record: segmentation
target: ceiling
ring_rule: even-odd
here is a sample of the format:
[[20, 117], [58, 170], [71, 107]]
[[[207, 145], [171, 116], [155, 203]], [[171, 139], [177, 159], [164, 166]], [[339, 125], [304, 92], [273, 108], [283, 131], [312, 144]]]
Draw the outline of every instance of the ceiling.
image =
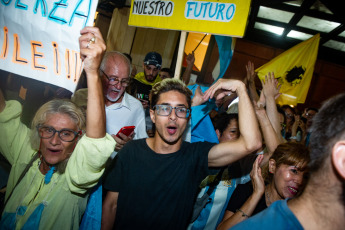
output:
[[308, 0], [290, 1], [268, 0], [253, 0], [244, 39], [286, 50], [320, 32], [320, 42], [318, 58], [341, 65], [345, 65], [345, 29], [344, 22], [345, 17], [342, 6], [343, 2], [339, 0]]
[[[318, 33], [321, 35], [318, 58], [327, 61], [341, 65], [345, 65], [345, 13], [343, 13], [343, 0], [302, 0], [294, 1], [272, 0], [252, 0], [250, 13], [244, 39], [277, 48], [286, 50]], [[130, 6], [130, 0], [99, 0], [99, 9], [112, 13], [115, 7]]]

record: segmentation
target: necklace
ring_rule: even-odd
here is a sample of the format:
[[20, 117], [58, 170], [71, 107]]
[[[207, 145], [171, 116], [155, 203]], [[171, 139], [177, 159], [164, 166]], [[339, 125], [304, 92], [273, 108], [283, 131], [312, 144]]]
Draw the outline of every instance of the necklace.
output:
[[268, 188], [266, 187], [265, 191], [266, 205], [269, 206], [272, 204], [271, 199], [270, 201], [270, 196], [268, 192]]

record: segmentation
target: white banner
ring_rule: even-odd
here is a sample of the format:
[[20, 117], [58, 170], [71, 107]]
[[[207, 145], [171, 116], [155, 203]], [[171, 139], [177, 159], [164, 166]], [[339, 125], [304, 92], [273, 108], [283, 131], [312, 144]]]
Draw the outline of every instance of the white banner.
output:
[[80, 30], [84, 27], [93, 25], [94, 17], [98, 2], [97, 0], [62, 0], [58, 1], [46, 0], [0, 0], [0, 69], [34, 79], [56, 85], [67, 89], [73, 92], [75, 88], [82, 70], [82, 65], [79, 52], [79, 44], [78, 39], [80, 35]]

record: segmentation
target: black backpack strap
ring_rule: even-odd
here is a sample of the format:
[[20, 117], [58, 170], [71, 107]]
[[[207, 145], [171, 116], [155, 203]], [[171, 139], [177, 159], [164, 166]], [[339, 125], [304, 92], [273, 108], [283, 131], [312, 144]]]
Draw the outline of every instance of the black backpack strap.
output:
[[25, 168], [21, 174], [18, 180], [17, 181], [17, 182], [13, 188], [7, 199], [6, 199], [3, 207], [5, 207], [13, 192], [17, 186], [21, 181], [28, 171], [29, 169], [32, 165], [35, 160], [38, 159], [38, 152], [37, 152], [30, 161]]
[[224, 168], [223, 166], [216, 176], [216, 178], [210, 183], [209, 188], [206, 193], [210, 196], [214, 190], [217, 185], [218, 185], [221, 180], [222, 175], [224, 171], [227, 167], [226, 165]]

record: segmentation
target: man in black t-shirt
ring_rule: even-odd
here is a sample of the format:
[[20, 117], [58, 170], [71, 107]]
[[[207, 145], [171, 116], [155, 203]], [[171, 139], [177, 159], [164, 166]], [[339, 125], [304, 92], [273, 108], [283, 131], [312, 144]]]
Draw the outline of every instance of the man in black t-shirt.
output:
[[186, 229], [191, 217], [193, 206], [201, 180], [207, 176], [209, 167], [219, 167], [227, 165], [253, 152], [261, 146], [261, 137], [254, 111], [243, 82], [236, 80], [219, 80], [204, 93], [203, 102], [212, 97], [218, 91], [217, 100], [231, 93], [237, 93], [239, 100], [239, 124], [241, 136], [235, 141], [227, 142], [216, 145], [207, 142], [201, 143], [193, 143], [183, 142], [181, 138], [190, 118], [192, 102], [191, 98], [192, 92], [178, 79], [167, 79], [153, 86], [150, 111], [150, 115], [156, 129], [154, 137], [130, 142], [119, 152], [114, 166], [105, 179], [104, 188], [108, 191], [103, 204], [102, 219], [102, 229]]

